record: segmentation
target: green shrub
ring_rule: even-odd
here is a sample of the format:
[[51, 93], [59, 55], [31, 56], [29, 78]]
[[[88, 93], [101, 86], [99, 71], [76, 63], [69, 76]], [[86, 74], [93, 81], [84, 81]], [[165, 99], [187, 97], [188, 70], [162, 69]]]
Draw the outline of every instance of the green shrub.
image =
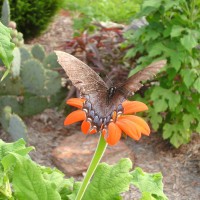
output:
[[76, 11], [80, 12], [80, 15], [74, 19], [74, 28], [77, 32], [78, 33], [82, 33], [85, 29], [92, 30], [95, 28], [91, 25], [92, 20], [108, 21], [112, 21], [118, 23], [130, 23], [135, 13], [139, 11], [139, 6], [142, 0], [106, 0], [108, 1], [102, 0], [96, 0], [92, 1], [82, 0], [69, 0], [67, 1], [66, 2], [66, 9], [68, 9], [72, 11]]
[[180, 0], [175, 1], [167, 0], [144, 0], [141, 11], [138, 15], [138, 18], [145, 16], [149, 24], [133, 32], [129, 32], [126, 36], [128, 41], [128, 45], [134, 45], [135, 47], [128, 52], [126, 56], [132, 58], [139, 55], [142, 55], [138, 61], [143, 65], [150, 63], [157, 58], [164, 58], [168, 60], [168, 65], [165, 72], [158, 79], [160, 84], [153, 87], [146, 91], [145, 96], [146, 101], [151, 104], [149, 114], [150, 120], [154, 129], [162, 131], [164, 139], [169, 139], [172, 144], [176, 147], [178, 147], [182, 144], [186, 143], [190, 140], [191, 134], [195, 132], [200, 133], [200, 73], [199, 69], [200, 65], [200, 50], [198, 45], [200, 44], [200, 0], [190, 0], [192, 1]]
[[[31, 0], [33, 1], [25, 0], [20, 0], [14, 1], [16, 0], [10, 0], [11, 15], [11, 19], [17, 23], [17, 29], [24, 34], [25, 39], [27, 39], [35, 37], [39, 35], [47, 28], [53, 17], [57, 12], [63, 5], [63, 1], [57, 0]], [[4, 0], [0, 0], [0, 6], [2, 6]]]

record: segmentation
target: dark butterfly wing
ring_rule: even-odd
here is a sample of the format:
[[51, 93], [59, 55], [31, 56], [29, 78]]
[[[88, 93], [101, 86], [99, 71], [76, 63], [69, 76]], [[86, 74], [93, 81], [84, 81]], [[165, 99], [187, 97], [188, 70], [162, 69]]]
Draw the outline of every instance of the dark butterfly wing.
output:
[[86, 95], [94, 93], [106, 93], [108, 88], [106, 84], [97, 73], [88, 66], [78, 59], [71, 55], [67, 53], [59, 51], [55, 51], [56, 54], [58, 58], [58, 62], [63, 68], [75, 87], [77, 87], [80, 91], [81, 95]]
[[151, 79], [153, 79], [151, 78], [157, 74], [160, 69], [166, 65], [166, 60], [161, 60], [156, 62], [155, 62], [151, 64], [142, 70], [138, 72], [130, 77], [123, 83], [119, 85], [118, 85], [116, 95], [118, 95], [117, 93], [122, 93], [126, 99], [128, 96], [132, 96], [136, 91], [140, 89], [143, 85], [141, 82], [144, 81]]
[[93, 108], [99, 115], [103, 117], [109, 109], [106, 104], [107, 92], [108, 88], [106, 84], [97, 73], [88, 66], [78, 59], [71, 55], [67, 53], [59, 51], [55, 51], [56, 54], [58, 58], [58, 62], [63, 68], [71, 81], [72, 81], [73, 85], [79, 89], [82, 97], [84, 97], [89, 100]]

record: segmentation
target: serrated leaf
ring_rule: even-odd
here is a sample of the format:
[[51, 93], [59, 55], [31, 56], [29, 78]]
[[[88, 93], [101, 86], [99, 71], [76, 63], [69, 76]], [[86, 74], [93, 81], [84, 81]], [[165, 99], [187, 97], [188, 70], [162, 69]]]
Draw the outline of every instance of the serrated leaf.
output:
[[0, 58], [7, 67], [9, 68], [13, 59], [13, 57], [12, 52], [15, 46], [14, 43], [11, 42], [10, 29], [6, 27], [0, 22]]
[[56, 185], [57, 189], [57, 190], [60, 194], [63, 199], [66, 199], [67, 195], [71, 194], [73, 189], [74, 181], [74, 179], [73, 178], [65, 179], [64, 176], [65, 176], [62, 172], [55, 168], [54, 169], [47, 167], [41, 167], [40, 165], [40, 170], [41, 168], [43, 176], [46, 180], [50, 181]]
[[163, 192], [163, 187], [162, 178], [163, 178], [161, 173], [157, 173], [151, 174], [143, 172], [143, 171], [141, 168], [137, 167], [132, 173], [131, 171], [132, 178], [133, 176], [131, 183], [138, 188], [143, 195], [143, 199], [145, 199], [145, 195], [147, 198], [147, 195], [158, 200], [166, 200], [168, 199], [164, 193]]
[[29, 159], [14, 153], [12, 153], [12, 154], [15, 159], [15, 163], [13, 177], [13, 182], [12, 180], [14, 191], [15, 189], [15, 195], [19, 200], [23, 200], [27, 199], [32, 200], [61, 200], [61, 198], [54, 184], [50, 181], [44, 179], [41, 172], [40, 168], [31, 160]]
[[121, 159], [116, 165], [110, 166], [109, 165], [105, 163], [101, 163], [97, 168], [93, 178], [86, 191], [84, 195], [83, 200], [95, 200], [102, 200], [102, 199], [106, 200], [110, 200], [119, 199], [121, 193], [127, 191], [128, 191], [130, 182], [132, 177], [129, 172], [129, 171], [132, 167], [132, 163], [131, 163], [130, 159]]
[[20, 155], [25, 155], [30, 152], [33, 148], [31, 147], [26, 147], [25, 144], [26, 144], [24, 140], [23, 139], [19, 139], [18, 141], [11, 143], [5, 143], [4, 141], [0, 140], [0, 160], [2, 160], [2, 158], [6, 156], [11, 152], [23, 153]]
[[155, 111], [159, 113], [160, 112], [164, 112], [168, 107], [168, 105], [165, 99], [159, 99], [154, 102]]
[[200, 92], [200, 77], [198, 77], [195, 81], [193, 87], [194, 85], [194, 87], [198, 92], [199, 94]]
[[161, 122], [162, 124], [162, 120], [163, 120], [161, 116], [156, 112], [155, 111], [152, 107], [151, 109], [150, 107], [149, 112], [150, 121], [154, 130], [157, 130], [160, 124]]

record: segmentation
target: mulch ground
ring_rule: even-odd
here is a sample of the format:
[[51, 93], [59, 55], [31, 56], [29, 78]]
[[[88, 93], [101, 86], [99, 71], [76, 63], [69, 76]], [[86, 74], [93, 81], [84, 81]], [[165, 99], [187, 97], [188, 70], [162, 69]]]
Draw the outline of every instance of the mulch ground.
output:
[[[150, 173], [159, 172], [163, 173], [164, 191], [170, 200], [196, 200], [200, 199], [200, 139], [199, 135], [194, 135], [190, 143], [186, 145], [182, 145], [180, 149], [175, 149], [167, 142], [162, 140], [161, 135], [157, 133], [152, 133], [150, 137], [143, 137], [138, 143], [128, 138], [125, 141], [132, 150], [135, 155], [134, 166], [139, 166], [145, 171]], [[52, 160], [51, 153], [53, 149], [59, 145], [64, 138], [76, 132], [81, 127], [73, 126], [66, 128], [63, 125], [64, 115], [55, 109], [48, 109], [41, 114], [25, 119], [28, 128], [29, 136], [29, 144], [35, 146], [36, 151], [32, 152], [31, 155], [32, 159], [38, 163], [43, 165], [53, 167], [55, 166]], [[65, 50], [65, 40], [72, 38], [73, 31], [71, 19], [67, 13], [62, 13], [61, 15], [57, 16], [47, 32], [40, 37], [31, 41], [30, 43], [41, 43], [49, 53], [54, 50]], [[131, 187], [130, 191], [123, 195], [125, 200], [130, 200], [139, 199], [140, 193], [135, 188]], [[0, 138], [8, 140], [7, 135], [0, 129]]]

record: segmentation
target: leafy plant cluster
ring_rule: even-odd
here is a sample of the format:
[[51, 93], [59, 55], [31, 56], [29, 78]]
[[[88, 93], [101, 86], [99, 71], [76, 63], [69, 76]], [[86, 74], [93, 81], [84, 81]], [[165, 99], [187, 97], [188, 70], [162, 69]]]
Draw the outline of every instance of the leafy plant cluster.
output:
[[[23, 138], [13, 143], [6, 143], [0, 140], [0, 200], [23, 200], [25, 199], [42, 200], [46, 199], [51, 200], [74, 200], [81, 183], [82, 182], [75, 182], [73, 178], [66, 179], [61, 171], [43, 166], [39, 165], [30, 159], [28, 153], [35, 148], [31, 147], [26, 147]], [[162, 200], [167, 200], [167, 198], [163, 192], [162, 175], [159, 173], [149, 174], [144, 172], [139, 167], [132, 171], [131, 172], [132, 164], [129, 159], [122, 159], [116, 164], [111, 166], [104, 163], [102, 163], [97, 167], [96, 172], [85, 193], [83, 200], [93, 200], [94, 198], [98, 200], [104, 199], [105, 200], [122, 199], [121, 194], [129, 190], [129, 186], [133, 185], [139, 189], [142, 195], [141, 199], [145, 200], [149, 199]]]
[[[148, 64], [157, 59], [167, 59], [168, 63], [164, 71], [157, 79], [160, 84], [150, 88], [145, 94], [145, 99], [150, 105], [149, 117], [154, 129], [163, 132], [163, 138], [168, 139], [176, 147], [186, 143], [190, 140], [191, 134], [195, 132], [200, 133], [200, 50], [199, 46], [200, 42], [200, 0], [193, 0], [189, 1], [183, 0], [172, 1], [168, 0], [144, 0], [141, 10], [137, 16], [139, 18], [145, 16], [149, 24], [135, 31], [131, 31], [126, 34], [127, 42], [128, 45], [134, 45], [135, 47], [127, 52], [126, 57], [131, 58], [138, 56], [140, 56], [138, 62], [143, 66]], [[130, 72], [134, 74], [134, 70]]]
[[72, 39], [67, 41], [67, 46], [66, 44], [67, 51], [84, 61], [103, 77], [107, 80], [110, 85], [112, 80], [117, 81], [121, 80], [121, 81], [125, 80], [128, 74], [128, 67], [130, 66], [130, 62], [123, 61], [123, 58], [128, 48], [123, 50], [121, 47], [121, 43], [124, 42], [123, 33], [121, 27], [108, 27], [102, 25], [100, 30], [96, 31], [92, 34], [83, 34]]
[[10, 21], [10, 7], [9, 2], [8, 0], [4, 0], [3, 2], [1, 14], [1, 20], [2, 24], [10, 28], [11, 28], [11, 36], [12, 40], [11, 40], [15, 45], [19, 47], [23, 45], [24, 43], [23, 34], [17, 30], [17, 26], [15, 22], [14, 21]]
[[97, 27], [92, 24], [93, 20], [102, 21], [112, 21], [118, 23], [130, 23], [135, 13], [138, 12], [140, 3], [143, 1], [141, 0], [106, 0], [108, 1], [102, 0], [93, 0], [95, 1], [89, 0], [68, 0], [66, 3], [66, 9], [71, 10], [69, 11], [74, 11], [74, 25], [75, 35], [79, 35], [85, 31], [86, 30], [92, 31], [97, 28]]
[[[46, 1], [40, 0], [31, 0], [33, 1], [25, 0], [16, 0], [18, 1], [13, 0], [9, 0], [11, 9], [11, 19], [15, 21], [17, 24], [17, 29], [24, 34], [24, 38], [27, 39], [35, 37], [41, 34], [47, 28], [49, 24], [52, 20], [55, 15], [63, 6], [64, 1], [56, 0], [44, 0]], [[0, 9], [3, 4], [3, 0], [0, 0]]]

